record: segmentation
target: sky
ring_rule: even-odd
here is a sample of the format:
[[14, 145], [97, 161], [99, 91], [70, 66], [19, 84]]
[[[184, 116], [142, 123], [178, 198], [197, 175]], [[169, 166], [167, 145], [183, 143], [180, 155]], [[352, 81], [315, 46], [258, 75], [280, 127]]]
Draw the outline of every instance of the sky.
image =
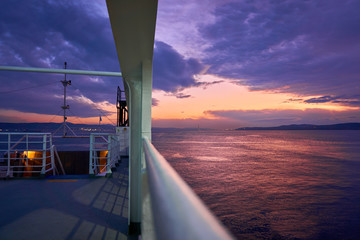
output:
[[[195, 127], [224, 129], [251, 126], [273, 126], [289, 124], [331, 124], [347, 122], [360, 122], [360, 13], [360, 1], [356, 0], [240, 0], [180, 0], [159, 0], [155, 38], [154, 55], [152, 123], [154, 127]], [[117, 57], [105, 0], [84, 1], [20, 0], [2, 0], [0, 4], [0, 65], [53, 68], [63, 68], [65, 60], [69, 69], [108, 71], [121, 71]], [[0, 122], [62, 122], [63, 87], [60, 81], [64, 79], [64, 75], [0, 71]], [[67, 79], [73, 82], [67, 89], [67, 98], [70, 108], [68, 121], [76, 123], [98, 123], [101, 114], [103, 123], [116, 124], [116, 86], [123, 87], [121, 78], [68, 75]]]

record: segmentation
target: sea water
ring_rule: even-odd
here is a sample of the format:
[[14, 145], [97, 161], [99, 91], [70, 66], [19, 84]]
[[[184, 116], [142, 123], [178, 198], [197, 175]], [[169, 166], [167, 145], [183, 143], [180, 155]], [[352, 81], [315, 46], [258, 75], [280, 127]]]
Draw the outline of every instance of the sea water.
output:
[[360, 239], [360, 131], [328, 131], [324, 130], [298, 131], [211, 131], [162, 130], [153, 130], [153, 142], [155, 146], [221, 221], [238, 239]]

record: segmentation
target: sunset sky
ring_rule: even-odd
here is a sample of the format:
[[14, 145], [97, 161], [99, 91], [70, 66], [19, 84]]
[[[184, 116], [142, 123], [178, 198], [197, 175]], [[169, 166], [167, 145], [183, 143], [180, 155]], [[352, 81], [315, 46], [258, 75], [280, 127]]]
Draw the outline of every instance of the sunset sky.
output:
[[[199, 0], [167, 1], [159, 0], [154, 52], [153, 100], [152, 114], [154, 127], [201, 127], [222, 129], [249, 126], [273, 126], [287, 124], [329, 124], [347, 122], [360, 122], [360, 4], [359, 0], [257, 0]], [[0, 4], [0, 65], [55, 68], [63, 68], [63, 62], [67, 61], [69, 69], [79, 69], [105, 71], [120, 71], [106, 6], [105, 0], [83, 1], [52, 1], [2, 0]], [[62, 122], [61, 111], [63, 88], [60, 82], [65, 76], [57, 74], [25, 73], [0, 71], [0, 122]], [[76, 123], [97, 123], [101, 114], [103, 124], [116, 122], [116, 87], [123, 84], [121, 78], [68, 75], [73, 84], [68, 87], [69, 121]]]

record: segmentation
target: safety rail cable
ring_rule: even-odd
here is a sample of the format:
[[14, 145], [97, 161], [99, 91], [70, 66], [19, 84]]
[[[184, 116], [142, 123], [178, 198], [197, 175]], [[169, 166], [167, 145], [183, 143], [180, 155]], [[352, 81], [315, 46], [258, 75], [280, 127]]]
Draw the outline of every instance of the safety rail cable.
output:
[[20, 176], [25, 173], [36, 173], [45, 174], [52, 170], [55, 175], [54, 160], [54, 154], [52, 146], [52, 137], [50, 133], [38, 133], [16, 132], [0, 132], [0, 177], [13, 177], [15, 174]]
[[[90, 143], [89, 166], [89, 174], [97, 175], [103, 173], [111, 173], [111, 168], [115, 167], [115, 165], [120, 159], [120, 149], [119, 144], [120, 144], [118, 136], [110, 133], [90, 133]], [[106, 164], [100, 164], [100, 160], [103, 160], [106, 159]], [[106, 152], [106, 156], [100, 156], [100, 152]]]
[[230, 239], [234, 239], [231, 235], [225, 228], [208, 209], [200, 199], [156, 149], [147, 138], [143, 138], [143, 142], [146, 164], [146, 170], [148, 177], [148, 185], [151, 198], [151, 207], [154, 218], [154, 224], [156, 239]]

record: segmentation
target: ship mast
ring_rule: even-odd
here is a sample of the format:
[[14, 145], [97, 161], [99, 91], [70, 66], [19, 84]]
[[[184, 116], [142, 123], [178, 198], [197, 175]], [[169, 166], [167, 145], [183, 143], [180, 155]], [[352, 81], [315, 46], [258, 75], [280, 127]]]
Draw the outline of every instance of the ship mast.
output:
[[[67, 117], [66, 116], [66, 110], [70, 108], [70, 106], [66, 104], [66, 90], [68, 85], [71, 85], [71, 80], [67, 80], [66, 77], [67, 74], [65, 72], [65, 77], [63, 81], [60, 82], [63, 84], [64, 90], [64, 105], [60, 107], [63, 109], [63, 137], [65, 137], [67, 133], [66, 128], [67, 125], [66, 124]], [[68, 68], [67, 67], [67, 62], [64, 62], [64, 69]]]
[[[66, 105], [66, 94], [67, 86], [70, 85], [71, 85], [71, 80], [67, 80], [67, 75], [65, 72], [64, 76], [64, 80], [63, 81], [59, 81], [63, 84], [64, 90], [64, 101], [63, 106], [60, 107], [63, 109], [63, 124], [54, 132], [54, 136], [56, 132], [62, 128], [63, 130], [63, 137], [66, 137], [67, 135], [67, 129], [71, 131], [71, 133], [75, 136], [77, 136], [72, 129], [68, 126], [66, 120], [67, 122], [66, 110], [70, 109], [70, 107], [67, 103]], [[64, 68], [66, 71], [67, 67], [67, 62], [64, 62]]]

